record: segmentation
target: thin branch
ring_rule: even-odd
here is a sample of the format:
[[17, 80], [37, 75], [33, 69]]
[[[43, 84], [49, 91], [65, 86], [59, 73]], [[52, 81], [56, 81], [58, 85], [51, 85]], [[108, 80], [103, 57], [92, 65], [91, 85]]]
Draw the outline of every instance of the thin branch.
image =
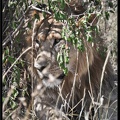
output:
[[[91, 96], [92, 101], [93, 103], [93, 99], [92, 98], [94, 98], [93, 95], [92, 87], [91, 80], [90, 72], [90, 68], [89, 65], [90, 67], [88, 55], [88, 51], [87, 47], [85, 47], [86, 51], [86, 57], [87, 63], [88, 75], [89, 82], [91, 95], [92, 97]], [[86, 44], [87, 44], [87, 43], [86, 42]]]
[[81, 119], [82, 113], [85, 107], [85, 100], [84, 102], [85, 98], [86, 88], [84, 88], [84, 92], [82, 100], [82, 106], [81, 110], [79, 114], [79, 120]]
[[4, 79], [7, 74], [16, 63], [23, 55], [31, 49], [33, 48], [31, 47], [30, 47], [26, 49], [14, 62], [10, 67], [4, 74], [2, 79], [4, 80]]
[[[75, 72], [73, 83], [71, 90], [71, 91], [68, 103], [69, 104], [72, 98], [72, 107], [74, 107], [74, 93], [75, 87], [76, 79], [78, 75], [78, 67], [79, 53], [77, 48], [76, 54], [77, 58], [76, 57], [77, 60]], [[67, 111], [68, 111], [68, 110], [67, 109]], [[73, 111], [72, 112], [73, 114]]]
[[[32, 53], [35, 53], [33, 52], [34, 48], [34, 44], [33, 44], [35, 37], [36, 33], [35, 29], [36, 31], [36, 27], [37, 19], [35, 19], [33, 27], [32, 40]], [[34, 64], [34, 57], [32, 55], [32, 67], [31, 65], [32, 69], [32, 82], [31, 80], [32, 84], [32, 94], [33, 92], [33, 80], [34, 82], [33, 74], [34, 70], [33, 72]], [[32, 104], [32, 109], [33, 111], [34, 107]], [[33, 98], [32, 96], [32, 100], [33, 102]]]
[[100, 98], [101, 96], [102, 84], [104, 76], [105, 70], [108, 60], [108, 59], [110, 55], [110, 50], [109, 50], [104, 64], [101, 77], [101, 79], [100, 83], [101, 81], [100, 86]]
[[[6, 106], [12, 93], [13, 93], [14, 87], [15, 86], [11, 86], [11, 88], [8, 93], [7, 96], [7, 97], [3, 103], [2, 110], [4, 111], [5, 110], [5, 106]], [[3, 116], [4, 116], [4, 115], [3, 114]]]
[[[18, 21], [21, 21], [19, 25], [11, 35], [11, 37], [16, 36], [17, 33], [23, 24], [24, 22], [25, 14], [30, 10], [31, 6], [30, 5], [23, 15]], [[7, 36], [3, 41], [3, 47], [10, 41], [9, 36]]]
[[43, 10], [32, 5], [31, 8], [38, 11], [43, 12], [47, 14], [52, 15], [52, 13], [48, 11], [44, 10]]
[[[23, 15], [18, 21], [21, 21], [19, 25], [11, 35], [11, 37], [13, 37], [17, 36], [17, 33], [21, 27], [23, 25], [25, 16], [27, 12], [31, 9], [33, 9], [41, 12], [45, 12], [47, 14], [52, 15], [52, 13], [48, 11], [44, 10], [43, 10], [32, 5], [30, 5], [26, 11], [25, 11]], [[7, 36], [3, 41], [3, 46], [4, 46], [10, 41], [9, 36]]]

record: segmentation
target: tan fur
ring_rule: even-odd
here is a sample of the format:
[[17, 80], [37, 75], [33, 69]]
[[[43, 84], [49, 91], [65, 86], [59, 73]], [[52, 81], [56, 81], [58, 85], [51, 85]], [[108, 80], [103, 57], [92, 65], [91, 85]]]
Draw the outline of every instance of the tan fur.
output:
[[[92, 96], [95, 102], [99, 102], [100, 97], [99, 99], [98, 95], [100, 91], [101, 74], [102, 74], [104, 62], [105, 62], [105, 58], [103, 59], [96, 49], [96, 48], [99, 44], [94, 43], [93, 47], [91, 43], [86, 42], [85, 37], [83, 40], [85, 48], [87, 48], [82, 53], [80, 50], [77, 56], [77, 52], [78, 50], [71, 45], [71, 43], [68, 43], [69, 48], [70, 46], [70, 51], [69, 55], [70, 59], [69, 63], [68, 68], [69, 71], [67, 75], [59, 86], [62, 90], [62, 95], [64, 99], [68, 102], [69, 102], [69, 98], [70, 100], [70, 106], [73, 107], [82, 99], [84, 95], [84, 90], [85, 92], [85, 100], [86, 104], [84, 110], [89, 112], [91, 103], [94, 108], [95, 104], [91, 101], [90, 93], [94, 95]], [[62, 70], [60, 69], [56, 60], [57, 52], [53, 57], [49, 56], [49, 55], [51, 48], [50, 46], [54, 43], [51, 42], [56, 39], [60, 39], [61, 37], [61, 32], [63, 25], [63, 23], [57, 21], [51, 16], [46, 17], [48, 18], [43, 19], [42, 13], [39, 13], [40, 16], [42, 16], [40, 20], [38, 20], [36, 27], [37, 34], [36, 35], [35, 39], [37, 39], [41, 44], [37, 51], [35, 50], [34, 64], [35, 63], [41, 65], [45, 64], [50, 63], [50, 66], [46, 65], [45, 67], [44, 74], [49, 73], [57, 78], [62, 72]], [[104, 95], [104, 102], [103, 106], [107, 104], [108, 104], [108, 98], [110, 94], [110, 93], [114, 88], [114, 83], [112, 70], [109, 62], [108, 62], [104, 73], [104, 77], [102, 85], [102, 95]], [[58, 90], [55, 90], [53, 85], [52, 87], [54, 88], [49, 87], [49, 85], [54, 83], [56, 79], [53, 79], [53, 81], [49, 79], [45, 84], [49, 83], [48, 87], [45, 93], [47, 97], [43, 99], [47, 98], [46, 101], [50, 99], [49, 94], [49, 90], [53, 89], [54, 92], [50, 93], [51, 95], [52, 100], [56, 103], [57, 102], [56, 100], [58, 96]], [[27, 47], [31, 45], [31, 41], [32, 31], [30, 30], [29, 34], [26, 35], [26, 45]], [[79, 114], [83, 106], [80, 102], [75, 108], [77, 114]], [[34, 68], [35, 70], [35, 75], [38, 81], [42, 81], [42, 80], [36, 70], [38, 69]], [[63, 103], [64, 105], [64, 102], [61, 97], [58, 101], [58, 107], [59, 109]], [[74, 93], [74, 97], [73, 98], [73, 93], [71, 99], [70, 96], [71, 92], [73, 85], [75, 79]], [[111, 104], [116, 98], [112, 97], [111, 96], [110, 100]], [[112, 95], [116, 95], [116, 91], [113, 91]], [[112, 118], [109, 120], [114, 120], [117, 118]], [[73, 104], [72, 106], [72, 97], [74, 101]], [[87, 55], [88, 57], [88, 63], [87, 64]], [[30, 58], [28, 54], [27, 59]], [[92, 92], [90, 88], [90, 87], [92, 87]], [[90, 75], [90, 81], [89, 78], [89, 73]], [[48, 52], [43, 52], [43, 51], [47, 51]], [[88, 69], [88, 64], [89, 63], [89, 67]]]

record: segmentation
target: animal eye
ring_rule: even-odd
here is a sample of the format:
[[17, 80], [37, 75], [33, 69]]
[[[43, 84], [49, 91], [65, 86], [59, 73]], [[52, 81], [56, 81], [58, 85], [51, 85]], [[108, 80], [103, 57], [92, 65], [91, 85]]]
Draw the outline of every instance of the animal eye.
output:
[[40, 44], [39, 40], [37, 39], [36, 38], [36, 43], [39, 44]]
[[35, 47], [36, 49], [40, 47], [40, 42], [36, 39]]
[[55, 39], [53, 45], [54, 46], [60, 42], [60, 39]]

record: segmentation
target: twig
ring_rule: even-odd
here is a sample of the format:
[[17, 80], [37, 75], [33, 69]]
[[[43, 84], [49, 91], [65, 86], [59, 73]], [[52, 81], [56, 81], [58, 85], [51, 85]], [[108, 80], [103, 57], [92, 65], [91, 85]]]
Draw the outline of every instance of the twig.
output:
[[[113, 92], [116, 88], [115, 86], [110, 93], [108, 98], [108, 103], [107, 103], [107, 106], [112, 107], [113, 106], [114, 107], [114, 103], [118, 101], [116, 100], [111, 103], [112, 94], [115, 94]], [[107, 111], [106, 111], [106, 117], [105, 118], [107, 118], [107, 115], [108, 115], [109, 111], [108, 111], [109, 109], [107, 109]], [[116, 103], [116, 107], [117, 107], [117, 103]], [[110, 108], [111, 109], [111, 108]], [[114, 108], [113, 109], [114, 109]], [[111, 114], [112, 115], [112, 114]]]
[[[89, 82], [91, 95], [92, 103], [93, 101], [93, 97], [94, 99], [93, 94], [91, 81], [90, 70], [89, 65], [90, 67], [88, 55], [88, 51], [87, 47], [85, 47], [86, 51], [86, 57], [87, 63], [88, 75]], [[87, 44], [87, 43], [86, 42], [86, 44]]]
[[[76, 57], [77, 60], [75, 73], [74, 78], [73, 85], [72, 86], [70, 95], [68, 103], [69, 104], [72, 98], [72, 107], [74, 107], [74, 93], [76, 80], [78, 73], [77, 74], [78, 70], [78, 63], [79, 53], [77, 48], [76, 55], [77, 53], [77, 59]], [[73, 110], [73, 109], [72, 108], [72, 110]], [[68, 110], [67, 109], [67, 111], [68, 111]], [[73, 111], [72, 112], [73, 114]]]
[[5, 120], [11, 119], [9, 118], [16, 110], [17, 109], [14, 110], [9, 114]]
[[[11, 37], [15, 36], [13, 37], [15, 37], [18, 31], [21, 27], [23, 25], [25, 16], [27, 12], [31, 9], [33, 9], [41, 12], [45, 12], [47, 14], [52, 15], [52, 13], [48, 11], [44, 10], [43, 10], [32, 5], [30, 5], [23, 15], [18, 21], [21, 21], [19, 25], [12, 34]], [[7, 36], [3, 41], [3, 46], [4, 46], [10, 41], [9, 36]]]
[[[21, 21], [19, 25], [11, 35], [11, 37], [16, 36], [16, 34], [23, 24], [24, 22], [24, 18], [26, 13], [30, 10], [31, 6], [30, 5], [23, 15], [18, 21]], [[3, 41], [3, 46], [4, 46], [10, 41], [9, 36], [7, 36]]]
[[[13, 37], [18, 31], [21, 27], [24, 21], [25, 20], [22, 20], [19, 25], [12, 34], [11, 37]], [[3, 46], [5, 46], [11, 39], [10, 40], [8, 35], [4, 40], [3, 42]]]
[[79, 114], [79, 120], [81, 119], [82, 113], [85, 106], [85, 101], [84, 103], [85, 98], [86, 88], [84, 88], [84, 92], [82, 100], [82, 106], [81, 110]]
[[14, 62], [10, 67], [4, 74], [2, 79], [4, 80], [4, 79], [7, 74], [16, 63], [23, 55], [31, 49], [33, 48], [31, 47], [30, 47], [26, 49]]
[[105, 62], [103, 66], [102, 75], [101, 74], [101, 79], [100, 83], [101, 81], [100, 86], [100, 98], [101, 96], [102, 84], [104, 76], [105, 70], [108, 60], [108, 59], [110, 55], [110, 49], [109, 51], [106, 58]]
[[[36, 27], [37, 19], [35, 19], [33, 27], [32, 40], [32, 53], [35, 53], [33, 52], [34, 46], [34, 44], [33, 44], [35, 37], [36, 33], [35, 29], [36, 31]], [[32, 94], [33, 92], [33, 80], [34, 82], [33, 74], [34, 70], [33, 72], [34, 64], [34, 57], [32, 55], [32, 67], [31, 65], [32, 69], [32, 82], [31, 80], [32, 84]], [[33, 111], [34, 107], [32, 104], [32, 109]], [[32, 96], [32, 100], [33, 102], [33, 98]]]
[[5, 107], [8, 102], [10, 97], [13, 92], [14, 86], [11, 86], [11, 88], [8, 93], [7, 97], [3, 103], [2, 109], [4, 112]]
[[43, 10], [32, 5], [31, 8], [33, 8], [35, 10], [46, 13], [47, 14], [52, 15], [52, 13], [48, 11], [44, 10]]

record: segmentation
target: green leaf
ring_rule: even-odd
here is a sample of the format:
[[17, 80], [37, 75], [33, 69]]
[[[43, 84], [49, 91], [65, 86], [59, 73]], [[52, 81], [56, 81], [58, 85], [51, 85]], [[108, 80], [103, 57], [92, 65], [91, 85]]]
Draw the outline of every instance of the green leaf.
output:
[[110, 11], [109, 12], [114, 13], [116, 12], [112, 10], [108, 10]]
[[11, 63], [13, 63], [15, 60], [16, 59], [11, 56], [8, 56], [7, 60]]
[[4, 102], [5, 98], [3, 96], [2, 98], [2, 102]]
[[61, 53], [60, 57], [59, 61], [61, 62], [59, 63], [63, 63], [63, 55]]
[[23, 2], [22, 1], [18, 4], [22, 7], [23, 6]]
[[105, 11], [105, 16], [108, 21], [110, 16], [110, 15], [108, 11]]
[[93, 41], [93, 40], [92, 36], [88, 34], [87, 37], [87, 41], [89, 42]]
[[14, 109], [17, 105], [17, 103], [11, 100], [10, 104], [12, 109]]
[[99, 0], [95, 0], [94, 4], [95, 6], [100, 4], [102, 2]]
[[93, 8], [95, 7], [91, 7], [89, 10], [89, 13], [93, 13], [95, 9]]
[[99, 33], [99, 26], [92, 26], [92, 31], [96, 31], [94, 32]]
[[[43, 14], [44, 18], [46, 18], [46, 13], [44, 11]], [[39, 17], [40, 17], [40, 16], [39, 15]]]
[[66, 20], [67, 18], [65, 14], [59, 12], [55, 12], [55, 19], [58, 20]]
[[62, 13], [60, 13], [60, 20], [66, 20], [66, 15]]
[[40, 20], [40, 18], [39, 14], [35, 14], [34, 17], [39, 20]]
[[57, 61], [61, 60], [60, 59], [60, 53], [58, 53], [57, 56]]
[[6, 85], [6, 80], [4, 79], [2, 79], [2, 84], [5, 85]]
[[30, 30], [32, 27], [32, 26], [30, 22], [29, 21], [27, 26]]
[[6, 55], [9, 55], [9, 51], [10, 53], [8, 46], [7, 46], [5, 51]]
[[25, 65], [23, 61], [20, 61], [22, 67], [24, 67], [24, 65]]
[[77, 45], [77, 49], [81, 51], [85, 50], [84, 49], [84, 45], [78, 44]]
[[55, 19], [58, 20], [59, 20], [59, 12], [55, 12]]
[[63, 71], [65, 75], [67, 75], [68, 71], [67, 67], [66, 68], [65, 67]]
[[14, 94], [13, 95], [14, 99], [18, 96], [19, 92], [15, 89], [14, 90]]
[[67, 41], [71, 42], [71, 38], [69, 37], [68, 36]]
[[16, 73], [18, 78], [20, 78], [20, 68], [18, 67], [16, 67]]
[[113, 8], [113, 4], [110, 0], [110, 2], [108, 2], [109, 7], [112, 8]]
[[17, 26], [15, 22], [13, 20], [12, 24], [12, 28], [15, 29], [17, 28]]
[[63, 62], [59, 64], [61, 69], [65, 70], [64, 69], [64, 63]]
[[60, 0], [61, 4], [62, 11], [65, 7], [65, 1], [64, 0]]
[[65, 63], [68, 64], [69, 62], [69, 57], [65, 57]]
[[8, 56], [3, 56], [2, 59], [2, 63], [4, 63], [6, 61], [7, 57]]

